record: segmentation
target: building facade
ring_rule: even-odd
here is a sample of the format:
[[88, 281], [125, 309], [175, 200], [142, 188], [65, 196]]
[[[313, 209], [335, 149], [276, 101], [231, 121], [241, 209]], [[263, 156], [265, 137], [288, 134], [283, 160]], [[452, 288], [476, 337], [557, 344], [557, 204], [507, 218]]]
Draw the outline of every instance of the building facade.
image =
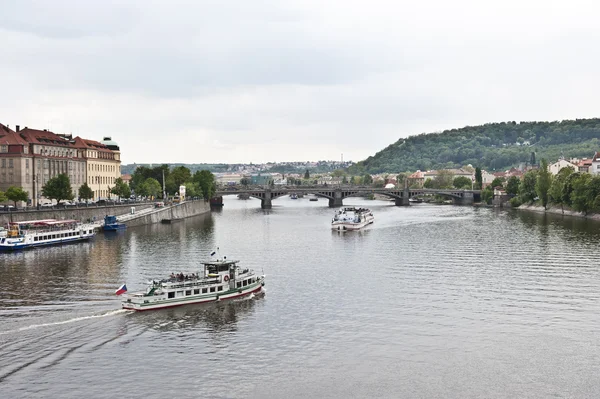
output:
[[[79, 188], [85, 181], [85, 161], [81, 152], [76, 148], [75, 143], [71, 136], [59, 135], [49, 131], [26, 128], [19, 132], [20, 137], [27, 142], [31, 159], [31, 168], [26, 168], [25, 179], [14, 183], [30, 193], [30, 197], [34, 206], [51, 200], [43, 198], [42, 191], [44, 185], [51, 179], [61, 174], [66, 174], [70, 179], [72, 192], [76, 194]], [[31, 179], [27, 175], [27, 169], [31, 169]]]
[[111, 140], [110, 137], [105, 137], [102, 143], [95, 141], [76, 137], [74, 141], [77, 147], [82, 153], [85, 160], [86, 167], [86, 180], [88, 185], [92, 190], [94, 194], [94, 199], [107, 199], [117, 197], [110, 193], [110, 189], [115, 186], [115, 180], [121, 176], [120, 167], [121, 163], [120, 158], [120, 151], [118, 145]]
[[65, 173], [69, 178], [74, 196], [78, 197], [79, 188], [86, 182], [94, 192], [94, 198], [111, 198], [109, 191], [114, 185], [116, 178], [120, 177], [120, 151], [117, 144], [107, 137], [101, 142], [83, 139], [79, 137], [74, 138], [70, 135], [57, 134], [47, 130], [38, 130], [25, 127], [22, 131], [17, 124], [14, 131], [5, 125], [0, 124], [0, 191], [5, 191], [12, 186], [20, 187], [29, 194], [29, 205], [35, 206], [51, 201], [42, 196], [43, 187], [50, 179]]

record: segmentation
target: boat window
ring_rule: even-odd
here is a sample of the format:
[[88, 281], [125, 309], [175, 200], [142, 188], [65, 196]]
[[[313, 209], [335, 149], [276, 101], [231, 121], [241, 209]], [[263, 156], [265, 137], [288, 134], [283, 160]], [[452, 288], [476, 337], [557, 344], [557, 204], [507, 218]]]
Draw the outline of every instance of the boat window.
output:
[[247, 286], [247, 280], [243, 280], [243, 286]]
[[223, 272], [224, 271], [228, 271], [229, 269], [229, 265], [225, 264], [226, 265], [219, 265], [219, 271]]
[[200, 292], [200, 290], [198, 289], [194, 289], [194, 295], [198, 295]]
[[242, 284], [242, 283], [238, 281], [236, 284], [237, 289], [238, 288], [241, 288]]
[[192, 291], [190, 290], [186, 290], [186, 296], [192, 295]]
[[217, 291], [222, 291], [223, 290], [223, 286], [218, 286]]
[[207, 293], [207, 288], [202, 288], [202, 292], [203, 294]]
[[215, 287], [210, 287], [210, 292], [212, 292], [210, 293], [215, 292]]
[[175, 292], [169, 292], [168, 294], [168, 298], [174, 298], [175, 296]]

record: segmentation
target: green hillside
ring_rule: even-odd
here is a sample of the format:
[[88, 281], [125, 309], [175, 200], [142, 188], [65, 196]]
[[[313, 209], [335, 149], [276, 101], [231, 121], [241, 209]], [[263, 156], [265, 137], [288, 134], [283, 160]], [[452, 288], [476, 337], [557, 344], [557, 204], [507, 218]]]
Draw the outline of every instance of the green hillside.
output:
[[529, 161], [533, 151], [537, 160], [545, 158], [551, 163], [562, 155], [566, 157], [591, 158], [595, 151], [600, 151], [600, 118], [544, 122], [510, 122], [494, 123], [449, 130], [439, 133], [420, 134], [399, 140], [381, 151], [349, 168], [350, 174], [400, 172], [446, 168], [455, 168], [469, 164], [488, 170], [503, 170]]

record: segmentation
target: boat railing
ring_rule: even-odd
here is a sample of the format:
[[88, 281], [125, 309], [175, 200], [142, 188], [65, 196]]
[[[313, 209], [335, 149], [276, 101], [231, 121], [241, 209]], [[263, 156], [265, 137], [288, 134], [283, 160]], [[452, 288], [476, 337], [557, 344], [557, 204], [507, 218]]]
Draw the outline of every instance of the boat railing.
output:
[[221, 279], [219, 278], [208, 279], [198, 278], [195, 278], [186, 280], [172, 279], [164, 279], [154, 283], [157, 285], [162, 285], [169, 288], [182, 288], [201, 285], [207, 285], [219, 283]]

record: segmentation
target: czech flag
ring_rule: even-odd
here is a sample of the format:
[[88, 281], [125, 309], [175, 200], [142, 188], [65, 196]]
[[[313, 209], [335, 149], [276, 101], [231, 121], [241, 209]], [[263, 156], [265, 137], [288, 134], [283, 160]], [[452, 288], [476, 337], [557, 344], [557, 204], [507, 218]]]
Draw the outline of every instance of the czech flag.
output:
[[127, 288], [125, 284], [124, 284], [120, 286], [115, 292], [116, 295], [120, 295], [126, 292], [127, 292]]

